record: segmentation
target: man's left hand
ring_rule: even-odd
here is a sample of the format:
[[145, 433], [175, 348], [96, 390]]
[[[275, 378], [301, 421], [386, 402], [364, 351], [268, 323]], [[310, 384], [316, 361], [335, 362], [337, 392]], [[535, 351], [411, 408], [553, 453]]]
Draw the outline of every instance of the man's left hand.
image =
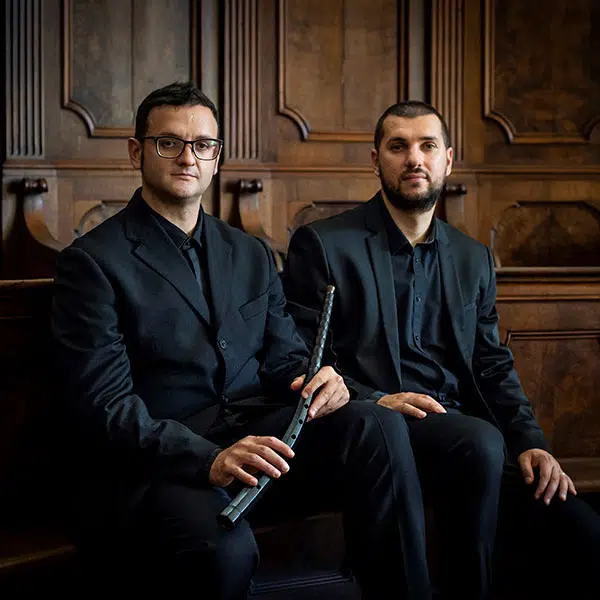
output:
[[576, 496], [577, 492], [572, 480], [562, 469], [558, 461], [548, 452], [542, 449], [534, 448], [521, 453], [518, 458], [519, 464], [526, 483], [531, 484], [534, 480], [534, 468], [539, 468], [539, 482], [534, 496], [537, 500], [543, 496], [543, 500], [547, 506], [558, 490], [561, 500], [566, 500], [568, 492]]
[[[302, 391], [302, 396], [306, 398], [318, 391], [318, 394], [313, 399], [308, 412], [308, 420], [326, 415], [340, 408], [349, 401], [349, 392], [342, 377], [330, 366], [325, 366], [320, 369]], [[305, 377], [304, 375], [294, 379], [290, 387], [295, 391], [301, 390]]]

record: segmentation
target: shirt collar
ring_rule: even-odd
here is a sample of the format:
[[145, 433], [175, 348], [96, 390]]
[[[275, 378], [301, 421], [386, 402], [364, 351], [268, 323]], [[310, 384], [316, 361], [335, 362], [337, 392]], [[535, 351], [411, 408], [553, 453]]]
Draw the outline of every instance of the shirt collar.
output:
[[185, 247], [189, 247], [189, 243], [197, 244], [197, 247], [202, 248], [202, 234], [204, 219], [204, 212], [201, 205], [200, 208], [197, 223], [193, 231], [191, 236], [175, 225], [157, 212], [145, 202], [144, 203], [151, 215], [167, 234], [176, 246], [182, 251]]
[[[412, 249], [409, 241], [401, 229], [397, 226], [390, 213], [381, 195], [379, 195], [379, 202], [385, 229], [388, 239], [388, 245], [392, 254], [398, 253], [404, 251], [411, 251]], [[420, 244], [431, 244], [437, 240], [437, 219], [434, 217], [432, 221], [432, 225], [429, 231], [428, 237]]]

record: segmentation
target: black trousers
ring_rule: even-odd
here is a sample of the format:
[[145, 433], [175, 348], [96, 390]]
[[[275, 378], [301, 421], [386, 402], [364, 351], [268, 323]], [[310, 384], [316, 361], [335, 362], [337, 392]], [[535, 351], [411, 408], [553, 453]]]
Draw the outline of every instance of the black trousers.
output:
[[[527, 486], [518, 466], [505, 462], [502, 437], [498, 430], [486, 421], [457, 413], [430, 414], [423, 420], [407, 418], [411, 441], [426, 502], [433, 509], [435, 528], [436, 574], [443, 599], [485, 599], [501, 583], [510, 598], [597, 598], [597, 582], [595, 570], [600, 563], [600, 516], [579, 497], [569, 496], [565, 502], [556, 496], [548, 506], [533, 497], [538, 481]], [[508, 579], [501, 580], [501, 565], [509, 565]]]
[[[373, 403], [351, 402], [334, 413], [308, 423], [295, 447], [296, 456], [290, 461], [290, 472], [271, 484], [257, 506], [257, 515], [274, 509], [278, 513], [310, 511], [322, 507], [343, 510], [348, 561], [361, 587], [365, 600], [382, 600], [392, 588], [399, 599], [426, 600], [431, 598], [430, 581], [426, 558], [423, 507], [420, 488], [406, 422], [401, 415]], [[111, 550], [104, 563], [111, 577], [118, 570], [127, 587], [141, 593], [145, 591], [196, 589], [200, 597], [209, 600], [240, 600], [246, 598], [250, 581], [259, 561], [257, 546], [249, 522], [243, 521], [232, 531], [226, 531], [217, 524], [216, 517], [237, 491], [206, 486], [192, 486], [161, 480], [152, 482], [132, 512], [105, 524], [100, 533], [108, 538]], [[267, 409], [262, 407], [252, 415], [236, 415], [208, 431], [206, 435], [223, 446], [248, 433], [282, 435], [292, 417], [295, 407]], [[80, 545], [95, 553], [95, 564], [102, 564], [97, 541], [87, 536]]]
[[[552, 590], [562, 579], [571, 584], [592, 579], [587, 565], [599, 565], [600, 519], [584, 502], [572, 497], [566, 502], [555, 499], [549, 507], [533, 499], [534, 486], [526, 486], [518, 470], [505, 463], [503, 437], [486, 421], [460, 414], [428, 415], [424, 420], [406, 419], [400, 414], [372, 403], [352, 402], [336, 412], [307, 424], [295, 449], [290, 472], [271, 485], [248, 519], [273, 511], [281, 515], [333, 508], [343, 510], [348, 559], [366, 600], [397, 599], [426, 600], [431, 598], [430, 575], [427, 562], [423, 495], [434, 513], [436, 560], [435, 575], [445, 598], [487, 599], [492, 585], [498, 516], [500, 511], [502, 548], [526, 549], [532, 589], [540, 590], [548, 579], [534, 564], [560, 564], [562, 569], [551, 573]], [[134, 589], [198, 589], [201, 597], [213, 600], [245, 600], [251, 579], [259, 562], [259, 553], [249, 523], [242, 520], [232, 532], [219, 527], [215, 518], [238, 490], [179, 484], [162, 480], [153, 482], [132, 513], [103, 528], [112, 543], [107, 567], [112, 575], [117, 568]], [[248, 433], [283, 435], [295, 407], [271, 408], [258, 415], [235, 416], [206, 434], [224, 446]]]

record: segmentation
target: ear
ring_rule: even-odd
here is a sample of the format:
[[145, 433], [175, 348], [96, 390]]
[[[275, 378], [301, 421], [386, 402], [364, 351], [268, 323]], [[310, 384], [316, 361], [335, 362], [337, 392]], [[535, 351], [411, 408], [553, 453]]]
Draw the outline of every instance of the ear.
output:
[[447, 156], [447, 161], [446, 176], [448, 176], [451, 174], [453, 162], [453, 148], [451, 147], [446, 150]]
[[217, 156], [214, 160], [215, 162], [213, 173], [213, 177], [214, 176], [218, 173], [219, 169], [219, 165], [221, 156], [222, 148], [221, 148], [218, 155]]
[[135, 169], [140, 170], [141, 168], [142, 156], [142, 152], [141, 141], [135, 138], [131, 137], [128, 140], [128, 150], [130, 161], [132, 165]]
[[380, 173], [379, 162], [378, 153], [376, 149], [372, 147], [371, 152], [371, 157], [374, 174], [378, 177], [379, 177]]

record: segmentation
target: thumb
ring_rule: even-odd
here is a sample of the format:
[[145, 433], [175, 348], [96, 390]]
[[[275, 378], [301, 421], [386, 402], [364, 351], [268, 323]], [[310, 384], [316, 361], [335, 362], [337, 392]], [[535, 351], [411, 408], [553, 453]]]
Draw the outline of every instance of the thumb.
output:
[[296, 391], [300, 389], [305, 378], [305, 375], [303, 375], [295, 378], [292, 382], [290, 386], [292, 390]]

